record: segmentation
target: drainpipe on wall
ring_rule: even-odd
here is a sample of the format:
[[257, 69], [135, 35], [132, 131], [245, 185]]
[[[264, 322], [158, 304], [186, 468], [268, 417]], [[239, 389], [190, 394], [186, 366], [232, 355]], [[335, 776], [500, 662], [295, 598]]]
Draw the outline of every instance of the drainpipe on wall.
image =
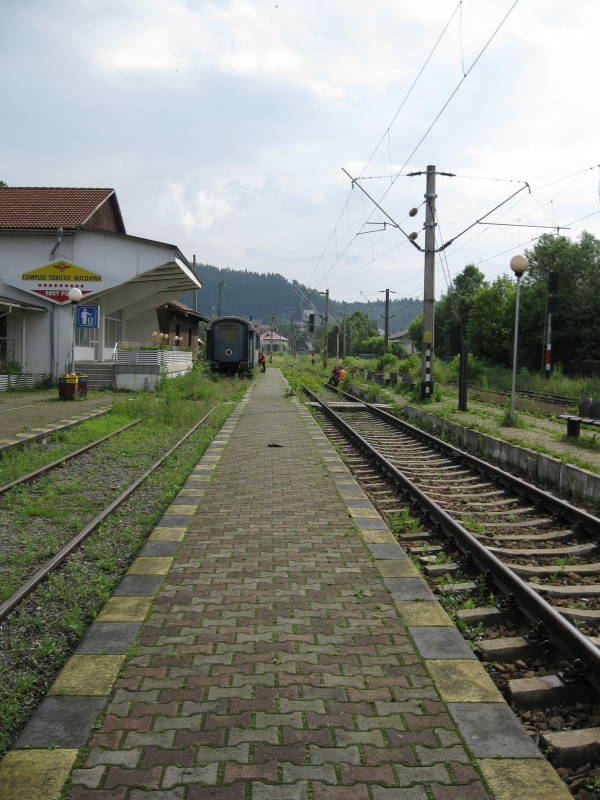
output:
[[56, 233], [57, 237], [57, 240], [54, 246], [50, 252], [50, 258], [52, 259], [57, 249], [62, 242], [63, 234], [63, 228], [62, 226], [57, 229]]

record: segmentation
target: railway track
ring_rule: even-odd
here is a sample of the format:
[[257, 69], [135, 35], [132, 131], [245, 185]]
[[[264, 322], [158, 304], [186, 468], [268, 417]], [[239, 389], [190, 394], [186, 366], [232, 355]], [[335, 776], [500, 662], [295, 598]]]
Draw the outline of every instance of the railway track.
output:
[[[57, 550], [51, 558], [24, 581], [19, 588], [0, 604], [0, 622], [4, 619], [35, 589], [51, 574], [58, 569], [65, 560], [80, 547], [83, 542], [92, 534], [109, 515], [129, 498], [138, 487], [151, 475], [162, 466], [166, 459], [170, 456], [194, 434], [197, 429], [204, 424], [216, 408], [215, 406], [193, 426], [171, 447], [145, 471], [128, 485], [117, 497], [110, 502], [74, 536]], [[0, 494], [20, 484], [34, 480], [61, 466], [67, 460], [81, 455], [106, 440], [142, 421], [137, 420], [75, 452], [53, 462], [0, 488]]]
[[[600, 519], [436, 438], [363, 401], [354, 409], [358, 399], [339, 391], [348, 403], [336, 404], [307, 392], [325, 414], [325, 430], [338, 446], [350, 468], [404, 546], [418, 561], [438, 592], [446, 601], [453, 596], [483, 598], [492, 593], [503, 597], [499, 608], [472, 607], [455, 615], [467, 629], [478, 628], [477, 647], [483, 660], [504, 667], [508, 661], [526, 667], [538, 659], [538, 668], [532, 679], [532, 670], [515, 670], [528, 677], [500, 681], [510, 702], [527, 715], [562, 703], [586, 703], [590, 719], [600, 709], [597, 705], [600, 686], [600, 552], [598, 548]], [[406, 499], [426, 521], [425, 527], [406, 517]], [[582, 733], [579, 728], [579, 738], [586, 735], [595, 748], [600, 742], [600, 729]], [[547, 716], [541, 711], [542, 727]]]

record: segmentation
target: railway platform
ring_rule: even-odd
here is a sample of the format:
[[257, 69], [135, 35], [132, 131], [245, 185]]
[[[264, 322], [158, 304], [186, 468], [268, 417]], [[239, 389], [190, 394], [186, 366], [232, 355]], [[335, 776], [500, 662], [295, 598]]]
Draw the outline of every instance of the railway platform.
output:
[[568, 800], [570, 793], [524, 732], [488, 676], [306, 408], [290, 395], [279, 370], [267, 369], [241, 401], [154, 530], [113, 597], [109, 599], [16, 744], [0, 765], [0, 800], [109, 800], [519, 800]]
[[71, 402], [58, 400], [56, 389], [49, 391], [20, 392], [15, 394], [3, 393], [0, 397], [0, 454], [14, 447], [19, 447], [26, 442], [44, 438], [48, 435], [67, 428], [110, 410], [114, 396], [107, 392], [93, 392], [84, 400]]

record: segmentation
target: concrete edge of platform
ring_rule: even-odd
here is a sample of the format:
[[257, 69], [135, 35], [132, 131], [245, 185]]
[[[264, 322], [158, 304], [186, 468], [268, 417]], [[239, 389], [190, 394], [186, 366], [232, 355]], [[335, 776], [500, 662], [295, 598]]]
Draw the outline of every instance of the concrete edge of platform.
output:
[[69, 429], [87, 421], [106, 414], [111, 410], [110, 407], [102, 407], [92, 411], [52, 423], [36, 427], [24, 432], [3, 436], [0, 440], [0, 456], [11, 449], [18, 448], [35, 441], [44, 441], [51, 435], [59, 431], [63, 431]]
[[203, 498], [223, 451], [256, 384], [252, 383], [235, 406], [191, 472], [183, 486], [152, 530], [127, 572], [88, 629], [76, 650], [65, 664], [14, 745], [0, 761], [0, 800], [51, 800], [62, 790], [111, 694], [129, 650], [136, 638], [142, 623], [150, 612], [154, 596], [171, 568], [175, 554], [183, 542], [190, 523]]
[[545, 760], [511, 709], [446, 612], [439, 603], [401, 545], [372, 504], [306, 406], [296, 398], [297, 407], [346, 507], [390, 594], [400, 620], [406, 627], [440, 698], [445, 704], [465, 745], [473, 758], [473, 763], [496, 800], [569, 800], [571, 794], [551, 764]]

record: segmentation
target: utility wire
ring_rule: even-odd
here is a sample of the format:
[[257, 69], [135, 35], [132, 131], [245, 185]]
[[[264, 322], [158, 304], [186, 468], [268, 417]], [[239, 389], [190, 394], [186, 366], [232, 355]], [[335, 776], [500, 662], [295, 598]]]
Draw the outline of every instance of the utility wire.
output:
[[[459, 2], [446, 23], [405, 95], [387, 127], [362, 169], [358, 177], [362, 177], [362, 174], [381, 146], [397, 119], [438, 47], [449, 27], [461, 4], [462, 0], [459, 0]], [[351, 190], [346, 199], [344, 207], [341, 211], [327, 242], [319, 258], [308, 279], [310, 281], [317, 270], [334, 236], [335, 230], [339, 224], [347, 207], [351, 193]], [[384, 176], [393, 183], [392, 175], [388, 176]], [[390, 157], [390, 168], [391, 166], [391, 155]]]
[[[514, 9], [518, 4], [520, 0], [515, 0], [478, 53], [475, 58], [432, 121], [424, 133], [412, 149], [399, 170], [390, 182], [390, 184], [383, 193], [378, 202], [379, 205], [387, 195], [396, 181], [402, 174], [408, 163], [419, 149], [463, 84], [484, 54]], [[434, 47], [435, 49], [460, 6], [460, 1]], [[368, 164], [386, 136], [385, 132], [366, 164]], [[339, 261], [339, 256], [323, 277], [322, 281], [329, 274]], [[356, 234], [342, 252], [342, 256], [347, 252], [356, 238]], [[372, 210], [367, 219], [362, 223], [363, 228], [376, 211]], [[391, 124], [395, 121], [402, 107], [402, 105], [394, 117]], [[434, 53], [432, 52], [428, 58]]]
[[445, 25], [408, 90], [387, 127], [365, 164], [358, 178], [362, 178], [362, 174], [377, 152], [394, 124], [405, 105], [434, 54], [460, 8], [463, 0], [459, 0], [459, 2], [451, 14]]
[[[520, 0], [514, 0], [511, 6], [492, 33], [473, 61], [449, 96], [428, 127], [425, 132], [411, 151], [396, 175], [392, 184], [400, 177], [409, 162], [423, 143], [459, 90], [469, 75], [486, 51], [514, 9], [518, 4]], [[380, 203], [387, 195], [391, 187], [390, 185], [379, 200]]]

